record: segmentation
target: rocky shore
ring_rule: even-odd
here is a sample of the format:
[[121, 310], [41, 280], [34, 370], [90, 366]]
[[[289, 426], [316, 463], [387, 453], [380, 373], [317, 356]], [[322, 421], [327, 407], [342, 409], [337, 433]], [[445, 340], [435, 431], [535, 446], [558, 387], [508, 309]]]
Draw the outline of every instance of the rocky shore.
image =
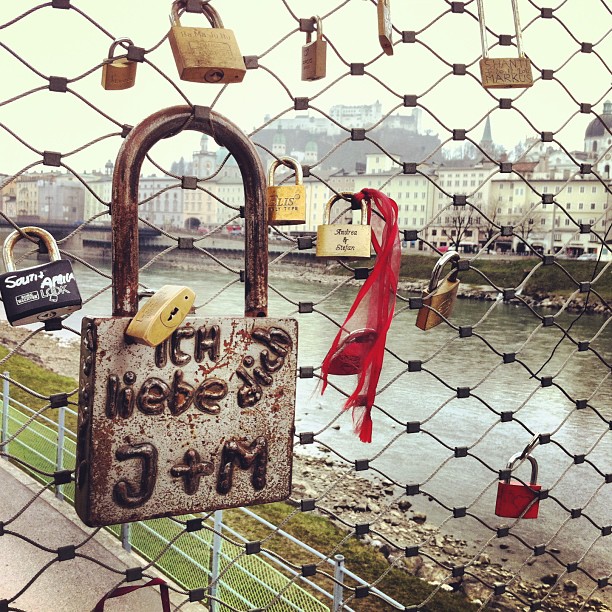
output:
[[[484, 546], [458, 538], [429, 522], [426, 512], [418, 511], [401, 491], [385, 480], [359, 476], [325, 454], [321, 447], [315, 456], [297, 453], [295, 457], [292, 500], [315, 498], [322, 513], [332, 517], [340, 517], [351, 524], [370, 523], [371, 533], [360, 537], [378, 550], [391, 563], [445, 590], [461, 590], [471, 601], [483, 603], [488, 600], [491, 593], [490, 585], [507, 583], [514, 575], [514, 570], [530, 553], [514, 539], [496, 539]], [[545, 554], [522, 566], [518, 579], [514, 580], [510, 588], [528, 602], [542, 599], [559, 580], [552, 594], [546, 600], [541, 609], [557, 612], [611, 610], [610, 587], [589, 596], [594, 584], [579, 572], [559, 577], [562, 568]], [[51, 333], [39, 332], [18, 350], [20, 354], [60, 374], [77, 378], [79, 365], [78, 340], [60, 343]], [[23, 328], [14, 328], [0, 321], [0, 344], [10, 348], [19, 345], [31, 332]], [[488, 601], [488, 609], [504, 611], [529, 610], [512, 597], [501, 595]], [[403, 548], [418, 545], [427, 556], [422, 555], [406, 558]], [[449, 568], [466, 565], [466, 575], [458, 578], [449, 578]], [[342, 486], [329, 486], [339, 478], [342, 473]], [[388, 545], [385, 537], [397, 546]]]

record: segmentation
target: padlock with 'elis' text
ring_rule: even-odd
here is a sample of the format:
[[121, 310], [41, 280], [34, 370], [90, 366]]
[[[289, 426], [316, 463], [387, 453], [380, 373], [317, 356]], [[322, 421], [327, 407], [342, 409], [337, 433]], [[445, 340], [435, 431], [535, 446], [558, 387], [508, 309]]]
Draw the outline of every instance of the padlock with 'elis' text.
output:
[[352, 197], [352, 192], [342, 192], [333, 196], [326, 205], [323, 224], [318, 226], [317, 233], [316, 256], [320, 258], [341, 258], [364, 259], [369, 258], [371, 254], [371, 242], [372, 236], [371, 227], [368, 223], [368, 209], [365, 198], [360, 202], [361, 212], [361, 224], [331, 224], [331, 209], [334, 203]]
[[312, 41], [310, 32], [307, 33], [307, 39], [306, 43], [302, 48], [302, 81], [313, 81], [326, 77], [327, 42], [323, 39], [322, 24], [321, 19], [317, 16], [311, 17], [316, 23], [316, 39]]
[[[289, 225], [304, 224], [306, 220], [306, 202], [305, 189], [303, 183], [303, 174], [301, 165], [291, 157], [284, 156], [273, 161], [270, 167], [268, 177], [268, 185], [266, 193], [267, 199], [268, 225]], [[287, 165], [295, 171], [295, 184], [285, 185], [274, 185], [274, 172], [282, 165]]]
[[[0, 292], [8, 321], [11, 325], [16, 326], [55, 319], [78, 310], [82, 307], [82, 301], [70, 261], [62, 259], [56, 241], [50, 233], [38, 227], [29, 226], [14, 231], [6, 238], [3, 248], [3, 256], [6, 272], [0, 276]], [[15, 244], [26, 235], [36, 236], [41, 240], [49, 254], [51, 261], [38, 266], [19, 270], [15, 269], [13, 253]]]
[[451, 316], [456, 299], [459, 283], [457, 276], [457, 268], [453, 269], [447, 276], [440, 280], [440, 276], [445, 265], [450, 262], [455, 263], [459, 261], [459, 254], [453, 251], [448, 251], [435, 264], [427, 291], [423, 291], [423, 304], [419, 310], [416, 321], [416, 327], [426, 331], [440, 324], [444, 319]]
[[521, 453], [517, 453], [508, 460], [506, 470], [511, 473], [526, 459], [531, 463], [531, 476], [528, 484], [524, 484], [508, 476], [508, 478], [498, 482], [498, 487], [495, 514], [502, 517], [532, 519], [537, 518], [539, 510], [538, 492], [542, 486], [537, 484], [538, 468], [537, 460], [530, 455], [523, 457]]
[[186, 0], [175, 0], [172, 5], [171, 19], [171, 27], [168, 37], [180, 78], [185, 81], [215, 83], [236, 83], [242, 81], [246, 72], [246, 68], [233, 31], [224, 28], [220, 16], [210, 4], [202, 2], [202, 11], [209, 21], [212, 27], [208, 28], [182, 27], [179, 18], [179, 9], [186, 7]]
[[130, 88], [135, 84], [137, 66], [137, 62], [128, 60], [127, 57], [114, 57], [116, 47], [121, 43], [126, 43], [133, 44], [131, 40], [127, 38], [121, 38], [114, 41], [109, 50], [108, 58], [104, 60], [102, 71], [102, 85], [105, 90], [122, 90]]

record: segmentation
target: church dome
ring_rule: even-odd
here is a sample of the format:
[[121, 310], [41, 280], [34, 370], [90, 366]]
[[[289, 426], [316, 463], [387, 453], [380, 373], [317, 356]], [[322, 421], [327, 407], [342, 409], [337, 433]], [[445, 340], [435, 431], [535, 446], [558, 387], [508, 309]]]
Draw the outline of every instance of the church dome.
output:
[[585, 138], [598, 138], [604, 136], [610, 132], [612, 132], [612, 101], [605, 101], [603, 108], [603, 113], [591, 121], [588, 126], [585, 133]]

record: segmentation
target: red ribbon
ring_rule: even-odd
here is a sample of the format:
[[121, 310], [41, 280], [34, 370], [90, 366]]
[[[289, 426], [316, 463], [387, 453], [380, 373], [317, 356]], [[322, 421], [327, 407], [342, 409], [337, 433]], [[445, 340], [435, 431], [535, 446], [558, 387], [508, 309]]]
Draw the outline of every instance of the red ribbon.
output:
[[363, 442], [371, 442], [372, 432], [371, 410], [374, 404], [377, 386], [383, 364], [387, 333], [393, 319], [401, 258], [398, 221], [398, 208], [396, 202], [381, 192], [373, 189], [365, 188], [353, 196], [354, 200], [368, 204], [368, 218], [372, 228], [372, 242], [377, 258], [374, 267], [359, 292], [322, 365], [323, 393], [327, 387], [328, 375], [358, 375], [357, 385], [342, 409], [353, 408], [353, 423], [355, 432]]

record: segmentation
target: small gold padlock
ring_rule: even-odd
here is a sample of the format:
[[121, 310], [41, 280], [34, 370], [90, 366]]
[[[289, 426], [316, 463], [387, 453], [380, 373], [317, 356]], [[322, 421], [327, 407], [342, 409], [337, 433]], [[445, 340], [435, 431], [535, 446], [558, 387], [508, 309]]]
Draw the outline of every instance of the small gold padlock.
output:
[[390, 9], [390, 0], [378, 0], [377, 8], [379, 40], [381, 46], [385, 54], [389, 55], [393, 55], [394, 52], [392, 40], [392, 25]]
[[130, 88], [135, 84], [137, 66], [137, 62], [131, 61], [125, 57], [115, 58], [114, 53], [117, 46], [121, 43], [125, 43], [134, 44], [129, 38], [119, 38], [114, 41], [109, 49], [108, 58], [105, 59], [102, 68], [102, 77], [101, 81], [102, 85], [105, 90], [122, 90]]
[[307, 39], [306, 43], [302, 48], [302, 75], [301, 79], [304, 81], [313, 81], [326, 77], [326, 66], [327, 42], [323, 40], [322, 24], [321, 19], [317, 16], [311, 17], [316, 23], [317, 38], [311, 42], [311, 33], [307, 32]]
[[525, 55], [522, 49], [522, 36], [518, 11], [517, 0], [511, 0], [514, 20], [516, 42], [518, 57], [514, 58], [489, 58], [488, 50], [487, 34], [484, 11], [484, 0], [477, 0], [478, 14], [483, 58], [480, 61], [480, 67], [482, 86], [487, 89], [506, 88], [527, 88], [533, 86], [533, 80], [530, 60]]
[[361, 224], [331, 224], [331, 207], [337, 200], [346, 200], [354, 195], [350, 192], [342, 192], [333, 196], [326, 205], [324, 216], [324, 224], [318, 226], [317, 233], [316, 256], [323, 258], [334, 258], [341, 257], [355, 259], [369, 259], [371, 252], [371, 227], [368, 223], [368, 211], [365, 197], [361, 202]]
[[242, 81], [246, 72], [245, 64], [234, 34], [232, 30], [225, 29], [218, 13], [209, 3], [202, 3], [202, 11], [209, 21], [213, 28], [198, 28], [181, 26], [179, 18], [179, 8], [185, 8], [186, 0], [175, 0], [172, 5], [172, 10], [170, 18], [171, 28], [168, 37], [180, 78], [186, 81], [216, 83], [236, 83]]
[[195, 298], [195, 293], [189, 288], [184, 286], [164, 285], [147, 300], [130, 322], [126, 330], [126, 335], [139, 344], [144, 344], [150, 346], [157, 346], [169, 337], [179, 326], [189, 313]]
[[429, 330], [443, 322], [443, 317], [447, 319], [451, 316], [456, 299], [459, 283], [456, 266], [444, 279], [440, 280], [441, 273], [445, 265], [449, 262], [457, 263], [461, 257], [454, 251], [447, 251], [434, 266], [428, 290], [423, 292], [423, 306], [419, 309], [416, 321], [416, 326], [425, 331]]
[[[301, 165], [294, 159], [285, 155], [273, 161], [270, 167], [268, 176], [267, 199], [268, 225], [291, 225], [304, 224], [306, 220], [306, 204], [305, 189], [303, 183], [303, 174]], [[295, 173], [295, 185], [274, 185], [274, 172], [282, 164], [291, 166]]]

